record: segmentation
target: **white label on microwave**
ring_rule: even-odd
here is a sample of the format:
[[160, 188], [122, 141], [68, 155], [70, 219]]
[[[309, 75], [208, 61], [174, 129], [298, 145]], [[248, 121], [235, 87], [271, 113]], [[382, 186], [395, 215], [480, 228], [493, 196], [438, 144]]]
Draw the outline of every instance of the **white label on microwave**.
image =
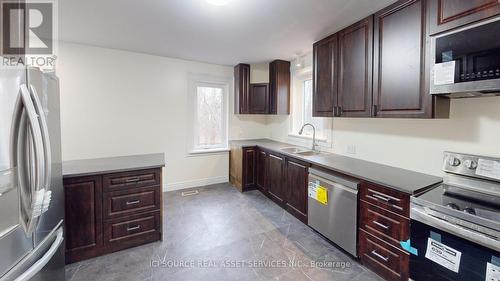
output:
[[445, 245], [430, 238], [428, 238], [427, 248], [425, 258], [429, 259], [438, 264], [454, 272], [458, 273], [460, 265], [461, 256], [461, 252]]
[[479, 159], [478, 164], [478, 166], [476, 170], [476, 175], [487, 177], [500, 180], [500, 162], [496, 161], [489, 160]]
[[450, 62], [439, 63], [434, 65], [434, 84], [437, 85], [442, 85], [451, 84], [455, 83], [455, 61], [448, 61]]
[[485, 280], [487, 281], [496, 280], [500, 280], [500, 267], [488, 262], [487, 265], [486, 272], [486, 276]]

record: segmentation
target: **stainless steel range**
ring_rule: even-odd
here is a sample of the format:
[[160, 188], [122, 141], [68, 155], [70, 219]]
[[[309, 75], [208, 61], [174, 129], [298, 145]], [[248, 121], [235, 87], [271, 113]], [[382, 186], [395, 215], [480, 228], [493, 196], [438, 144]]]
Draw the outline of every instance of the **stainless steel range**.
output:
[[499, 280], [500, 276], [500, 159], [471, 155], [446, 152], [444, 156], [444, 167], [445, 175], [443, 184], [411, 199], [411, 244], [413, 251], [410, 261], [411, 279], [416, 280]]

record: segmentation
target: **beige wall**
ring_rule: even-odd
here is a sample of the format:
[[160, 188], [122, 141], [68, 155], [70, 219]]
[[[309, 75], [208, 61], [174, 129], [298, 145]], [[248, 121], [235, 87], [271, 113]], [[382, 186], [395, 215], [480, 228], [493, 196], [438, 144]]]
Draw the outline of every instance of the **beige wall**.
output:
[[[333, 118], [331, 140], [334, 149], [323, 149], [340, 154], [426, 173], [437, 175], [441, 175], [443, 151], [451, 151], [500, 157], [500, 97], [491, 97], [489, 98], [481, 98], [452, 100], [451, 107], [451, 115], [449, 119], [435, 120], [423, 120], [407, 119]], [[290, 125], [290, 117], [268, 117], [268, 128], [271, 138], [276, 140], [297, 143], [297, 140], [288, 136]], [[356, 154], [349, 154], [347, 148], [352, 145], [356, 146]], [[310, 145], [309, 140], [304, 143]]]
[[[188, 138], [192, 127], [188, 120], [189, 114], [187, 94], [189, 73], [203, 74], [230, 77], [234, 76], [232, 67], [215, 65], [81, 45], [64, 43], [60, 47], [57, 72], [61, 82], [61, 104], [63, 156], [65, 160], [147, 153], [164, 152], [166, 156], [165, 180], [166, 188], [173, 189], [226, 181], [228, 176], [228, 153], [200, 156], [188, 156]], [[229, 127], [229, 135], [230, 139], [268, 137], [265, 117], [241, 116], [230, 114]], [[231, 90], [229, 112], [233, 113], [233, 99]]]
[[[192, 126], [187, 122], [189, 115], [187, 93], [189, 73], [205, 74], [232, 77], [233, 69], [229, 67], [73, 44], [61, 44], [57, 74], [61, 77], [61, 103], [63, 156], [65, 160], [159, 152], [166, 153], [165, 185], [168, 190], [226, 181], [228, 176], [228, 153], [192, 157], [188, 153], [188, 139]], [[440, 176], [442, 153], [447, 150], [488, 155], [500, 157], [500, 97], [452, 100], [451, 118], [442, 120], [376, 119], [333, 119], [332, 152]], [[233, 114], [233, 97], [231, 93], [230, 98], [229, 139], [237, 139], [270, 137], [277, 140], [309, 145], [310, 141], [289, 137], [290, 116], [258, 116], [244, 115], [238, 116]], [[267, 65], [252, 65], [252, 82], [268, 82]], [[347, 154], [348, 145], [356, 146], [356, 154]]]

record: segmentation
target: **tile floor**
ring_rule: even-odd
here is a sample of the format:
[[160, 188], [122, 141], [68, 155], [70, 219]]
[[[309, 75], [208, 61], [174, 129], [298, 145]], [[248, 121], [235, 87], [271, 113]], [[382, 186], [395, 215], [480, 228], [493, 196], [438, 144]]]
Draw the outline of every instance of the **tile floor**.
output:
[[321, 280], [344, 281], [371, 281], [382, 280], [359, 264], [346, 254], [327, 242], [318, 234], [283, 210], [258, 191], [253, 191], [242, 194], [227, 183], [199, 188], [199, 195], [182, 197], [179, 191], [164, 193], [164, 241], [146, 245], [66, 266], [67, 281], [112, 281], [155, 281], [166, 280], [170, 281], [211, 280], [223, 281], [236, 280], [272, 280], [317, 281]]

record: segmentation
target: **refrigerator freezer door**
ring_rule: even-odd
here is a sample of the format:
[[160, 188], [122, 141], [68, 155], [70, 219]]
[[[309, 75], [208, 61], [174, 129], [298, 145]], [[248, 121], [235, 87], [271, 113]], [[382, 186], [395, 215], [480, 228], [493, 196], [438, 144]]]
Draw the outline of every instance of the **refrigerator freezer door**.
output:
[[33, 281], [37, 280], [44, 281], [64, 281], [64, 270], [61, 270], [60, 263], [64, 263], [64, 255], [61, 254], [64, 247], [63, 243], [64, 241], [63, 228], [62, 224], [45, 237], [45, 238], [41, 243], [22, 260], [10, 271], [0, 279], [3, 281]]

